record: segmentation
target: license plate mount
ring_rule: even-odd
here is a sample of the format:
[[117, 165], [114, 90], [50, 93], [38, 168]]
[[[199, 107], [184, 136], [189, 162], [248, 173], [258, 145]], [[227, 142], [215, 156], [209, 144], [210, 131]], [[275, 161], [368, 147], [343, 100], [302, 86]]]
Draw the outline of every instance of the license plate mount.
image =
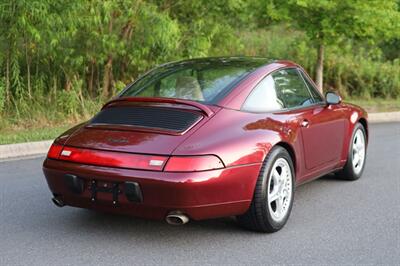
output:
[[120, 183], [118, 182], [107, 182], [95, 180], [91, 180], [89, 188], [92, 202], [96, 202], [98, 192], [107, 193], [113, 194], [112, 195], [112, 204], [117, 206], [118, 202], [119, 194], [121, 194]]

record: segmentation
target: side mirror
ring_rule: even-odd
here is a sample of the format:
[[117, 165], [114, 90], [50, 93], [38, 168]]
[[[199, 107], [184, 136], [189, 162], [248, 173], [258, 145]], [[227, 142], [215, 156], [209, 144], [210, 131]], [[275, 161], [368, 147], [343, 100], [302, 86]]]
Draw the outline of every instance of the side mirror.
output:
[[333, 105], [341, 103], [342, 100], [340, 96], [334, 92], [327, 92], [325, 96], [326, 100], [326, 103], [329, 105]]

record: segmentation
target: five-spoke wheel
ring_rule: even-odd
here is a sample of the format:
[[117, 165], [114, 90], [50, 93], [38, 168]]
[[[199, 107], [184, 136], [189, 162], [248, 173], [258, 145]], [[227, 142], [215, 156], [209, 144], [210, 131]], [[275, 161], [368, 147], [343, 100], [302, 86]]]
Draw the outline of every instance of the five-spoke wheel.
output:
[[289, 206], [291, 202], [292, 192], [291, 194], [292, 186], [292, 175], [290, 167], [288, 161], [283, 158], [278, 158], [275, 162], [272, 168], [270, 175], [268, 186], [268, 207], [270, 212], [273, 219], [278, 222], [282, 220], [286, 215], [289, 209]]
[[275, 146], [270, 152], [264, 162], [257, 181], [252, 202], [250, 208], [245, 214], [237, 217], [239, 223], [245, 227], [253, 230], [265, 232], [275, 232], [282, 228], [285, 224], [290, 214], [293, 202], [294, 190], [294, 177], [295, 173], [292, 159], [287, 150], [280, 146]]
[[351, 140], [349, 147], [348, 156], [346, 164], [342, 170], [336, 173], [339, 178], [347, 180], [355, 180], [361, 177], [363, 171], [365, 166], [367, 141], [366, 135], [366, 131], [363, 125], [359, 123], [357, 123], [354, 128]]
[[354, 170], [355, 174], [359, 174], [363, 168], [364, 164], [365, 154], [365, 138], [364, 133], [361, 128], [357, 129], [354, 135], [352, 149], [352, 163]]

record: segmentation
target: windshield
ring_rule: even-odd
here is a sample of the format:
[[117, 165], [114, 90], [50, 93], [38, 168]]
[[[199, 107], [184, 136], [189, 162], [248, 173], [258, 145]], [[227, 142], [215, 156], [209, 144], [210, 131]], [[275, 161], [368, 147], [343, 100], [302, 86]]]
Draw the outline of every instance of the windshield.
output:
[[209, 103], [213, 102], [228, 90], [242, 78], [257, 67], [265, 63], [265, 60], [256, 60], [237, 60], [233, 61], [227, 60], [207, 60], [203, 61], [193, 60], [163, 65], [151, 71], [141, 78], [130, 87], [123, 91], [120, 96], [157, 97], [177, 98]]

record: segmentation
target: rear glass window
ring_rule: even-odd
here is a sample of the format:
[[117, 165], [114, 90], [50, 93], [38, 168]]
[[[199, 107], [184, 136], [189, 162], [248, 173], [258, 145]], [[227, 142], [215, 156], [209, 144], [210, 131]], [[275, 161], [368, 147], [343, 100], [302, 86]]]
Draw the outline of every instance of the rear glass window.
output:
[[120, 96], [157, 97], [178, 98], [210, 103], [214, 102], [223, 92], [256, 68], [265, 63], [265, 61], [249, 62], [212, 62], [204, 62], [176, 63], [162, 66], [153, 70], [144, 76], [123, 92]]

